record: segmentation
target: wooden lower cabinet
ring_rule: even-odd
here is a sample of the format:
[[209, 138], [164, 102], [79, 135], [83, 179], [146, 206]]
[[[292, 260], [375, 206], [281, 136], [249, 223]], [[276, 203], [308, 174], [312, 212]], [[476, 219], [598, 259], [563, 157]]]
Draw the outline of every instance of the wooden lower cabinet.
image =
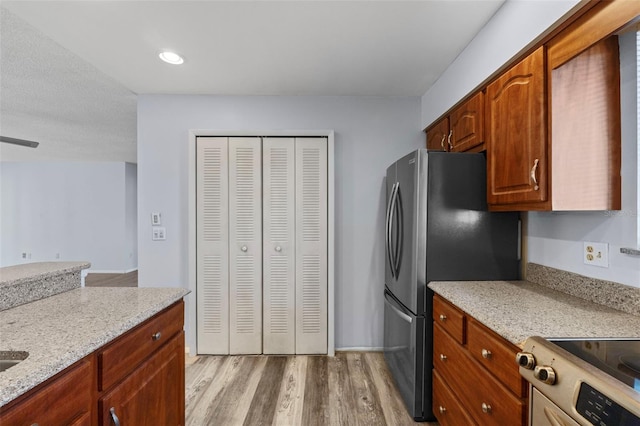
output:
[[439, 422], [444, 425], [478, 424], [483, 425], [527, 425], [527, 383], [519, 376], [515, 358], [516, 348], [511, 344], [438, 296], [433, 302], [447, 305], [449, 311], [457, 310], [467, 324], [465, 339], [461, 344], [438, 323], [439, 319], [434, 313], [434, 363], [433, 378], [434, 382], [433, 411]]
[[438, 372], [434, 368], [433, 373], [433, 411], [438, 419], [439, 424], [443, 426], [449, 426], [476, 425], [476, 422], [470, 418], [462, 404], [445, 383]]
[[116, 425], [116, 416], [120, 425], [148, 425], [181, 426], [185, 423], [184, 332], [184, 301], [179, 301], [68, 368], [0, 409], [0, 425], [23, 426], [39, 425], [106, 426]]
[[165, 346], [106, 394], [99, 401], [99, 425], [108, 426], [115, 423], [113, 419], [117, 418], [122, 425], [184, 425], [184, 337], [182, 332], [170, 340]]
[[35, 424], [44, 425], [69, 425], [86, 426], [91, 425], [91, 416], [93, 404], [93, 400], [91, 391], [94, 381], [92, 357], [87, 357], [35, 388], [30, 395], [25, 398], [20, 398], [18, 402], [9, 406], [0, 408], [0, 425], [20, 426], [25, 425], [30, 426]]

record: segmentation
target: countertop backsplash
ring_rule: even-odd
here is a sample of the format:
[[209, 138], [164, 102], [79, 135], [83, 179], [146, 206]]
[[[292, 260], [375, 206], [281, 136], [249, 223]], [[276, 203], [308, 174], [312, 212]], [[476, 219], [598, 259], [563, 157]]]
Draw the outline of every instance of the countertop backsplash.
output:
[[640, 288], [633, 287], [609, 281], [601, 280], [554, 268], [533, 263], [527, 263], [526, 280], [568, 294], [630, 314], [640, 316]]

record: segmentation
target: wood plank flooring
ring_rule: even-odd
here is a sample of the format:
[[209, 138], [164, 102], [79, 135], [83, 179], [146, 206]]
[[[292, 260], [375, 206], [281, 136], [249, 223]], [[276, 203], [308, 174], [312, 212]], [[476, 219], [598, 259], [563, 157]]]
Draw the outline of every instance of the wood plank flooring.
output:
[[138, 270], [123, 274], [113, 273], [89, 273], [85, 278], [85, 287], [138, 287]]
[[408, 414], [387, 368], [381, 352], [338, 352], [335, 357], [319, 356], [199, 356], [186, 366], [186, 424], [195, 426], [208, 425], [274, 425], [278, 426], [351, 425], [437, 425], [437, 423], [415, 423]]

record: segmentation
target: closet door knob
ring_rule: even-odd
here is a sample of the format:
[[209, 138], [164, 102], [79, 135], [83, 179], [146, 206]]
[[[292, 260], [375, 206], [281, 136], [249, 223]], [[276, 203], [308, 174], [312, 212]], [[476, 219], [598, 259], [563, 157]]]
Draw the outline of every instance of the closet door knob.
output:
[[279, 246], [276, 246], [275, 249], [276, 252], [281, 252], [282, 250], [283, 249]]
[[242, 253], [243, 252], [247, 252], [248, 251], [248, 247], [245, 245], [244, 244], [241, 248]]

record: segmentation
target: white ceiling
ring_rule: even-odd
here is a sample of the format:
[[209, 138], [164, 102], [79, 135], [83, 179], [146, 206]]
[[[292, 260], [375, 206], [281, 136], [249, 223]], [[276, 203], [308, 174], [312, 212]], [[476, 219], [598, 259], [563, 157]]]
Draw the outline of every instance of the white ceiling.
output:
[[[0, 144], [1, 160], [48, 159], [79, 159], [135, 162], [135, 94], [309, 95], [398, 96], [421, 96], [472, 39], [505, 0], [322, 1], [7, 1], [1, 2], [0, 77], [0, 133], [5, 136], [36, 140], [42, 143], [36, 150]], [[181, 67], [164, 64], [156, 56], [161, 49], [171, 49], [183, 55], [187, 61]]]

